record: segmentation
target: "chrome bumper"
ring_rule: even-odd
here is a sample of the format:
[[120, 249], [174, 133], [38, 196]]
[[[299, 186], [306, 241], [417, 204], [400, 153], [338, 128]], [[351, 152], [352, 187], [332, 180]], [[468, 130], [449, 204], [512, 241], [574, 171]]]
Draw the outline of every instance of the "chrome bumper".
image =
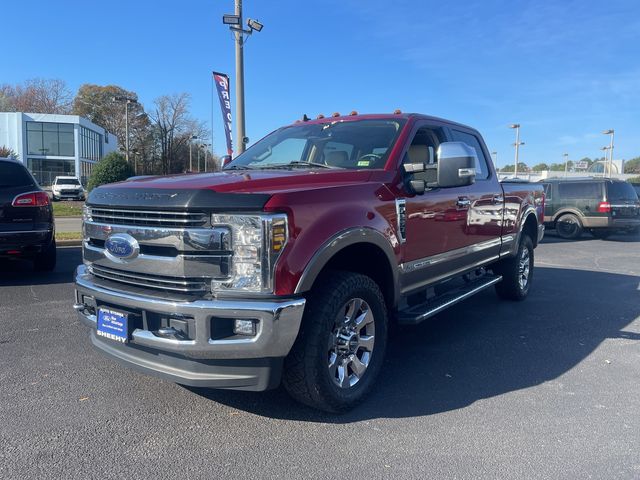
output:
[[[95, 336], [96, 322], [95, 305], [107, 304], [115, 309], [119, 307], [126, 311], [147, 312], [193, 319], [195, 334], [192, 339], [166, 338], [148, 330], [137, 328], [132, 331], [129, 342], [121, 350], [129, 350], [127, 357], [137, 347], [149, 348], [161, 353], [175, 354], [192, 359], [239, 359], [281, 358], [287, 355], [298, 335], [305, 304], [304, 298], [257, 300], [253, 299], [223, 300], [199, 300], [188, 302], [180, 302], [144, 296], [108, 289], [94, 283], [92, 275], [87, 273], [85, 266], [81, 265], [76, 270], [76, 309], [81, 322], [93, 329], [93, 343], [113, 355], [113, 341]], [[211, 325], [218, 319], [252, 319], [257, 322], [256, 336], [243, 338], [211, 339]]]

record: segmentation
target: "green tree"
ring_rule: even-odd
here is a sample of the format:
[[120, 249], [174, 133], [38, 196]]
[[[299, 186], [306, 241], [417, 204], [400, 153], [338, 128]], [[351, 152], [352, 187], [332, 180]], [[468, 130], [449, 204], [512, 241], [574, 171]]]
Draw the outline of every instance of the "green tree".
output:
[[544, 163], [540, 163], [536, 165], [535, 164], [532, 168], [532, 171], [538, 172], [542, 171], [546, 171], [550, 169], [549, 168], [548, 164]]
[[636, 176], [638, 177], [634, 177], [627, 179], [628, 182], [636, 184], [640, 184], [640, 176]]
[[625, 162], [624, 169], [624, 173], [633, 174], [640, 174], [640, 157], [636, 157], [632, 159]]
[[122, 181], [130, 177], [135, 175], [133, 168], [126, 160], [122, 154], [115, 152], [111, 152], [105, 156], [102, 160], [95, 165], [88, 183], [88, 189], [89, 191], [101, 185]]

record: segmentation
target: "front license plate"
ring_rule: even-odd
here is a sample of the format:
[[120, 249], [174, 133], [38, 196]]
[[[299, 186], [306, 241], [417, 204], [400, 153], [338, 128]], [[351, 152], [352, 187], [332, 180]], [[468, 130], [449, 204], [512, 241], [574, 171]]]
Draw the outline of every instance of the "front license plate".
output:
[[128, 321], [127, 314], [104, 308], [100, 308], [98, 311], [97, 328], [97, 335], [111, 339], [119, 342], [126, 343], [128, 340]]

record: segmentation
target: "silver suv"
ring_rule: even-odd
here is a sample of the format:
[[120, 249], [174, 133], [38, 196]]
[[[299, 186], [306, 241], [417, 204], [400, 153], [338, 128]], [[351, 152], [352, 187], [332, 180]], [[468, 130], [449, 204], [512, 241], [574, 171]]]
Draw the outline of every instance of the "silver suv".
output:
[[55, 178], [52, 187], [52, 196], [54, 201], [64, 199], [85, 200], [85, 191], [81, 183], [77, 177], [67, 176], [59, 176]]

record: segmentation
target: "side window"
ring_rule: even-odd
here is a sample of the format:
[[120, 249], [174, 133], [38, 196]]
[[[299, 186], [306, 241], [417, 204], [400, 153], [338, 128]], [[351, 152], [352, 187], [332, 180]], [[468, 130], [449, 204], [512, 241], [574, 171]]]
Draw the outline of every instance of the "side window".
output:
[[572, 183], [566, 182], [567, 183], [561, 182], [558, 186], [558, 190], [559, 196], [565, 199], [583, 199], [600, 198], [602, 194], [601, 183], [589, 182]]
[[546, 183], [544, 183], [543, 186], [546, 200], [551, 200], [552, 198], [552, 184]]
[[[402, 163], [420, 163], [433, 164], [437, 162], [436, 154], [439, 144], [447, 140], [443, 128], [433, 127], [422, 127], [416, 132]], [[425, 180], [427, 183], [436, 181], [436, 170], [428, 170], [425, 172], [417, 173], [413, 175], [417, 179]]]
[[476, 150], [477, 157], [478, 161], [476, 165], [476, 179], [487, 179], [489, 175], [489, 171], [486, 159], [479, 139], [474, 135], [464, 132], [452, 129], [452, 134], [455, 141], [463, 142], [472, 147]]

